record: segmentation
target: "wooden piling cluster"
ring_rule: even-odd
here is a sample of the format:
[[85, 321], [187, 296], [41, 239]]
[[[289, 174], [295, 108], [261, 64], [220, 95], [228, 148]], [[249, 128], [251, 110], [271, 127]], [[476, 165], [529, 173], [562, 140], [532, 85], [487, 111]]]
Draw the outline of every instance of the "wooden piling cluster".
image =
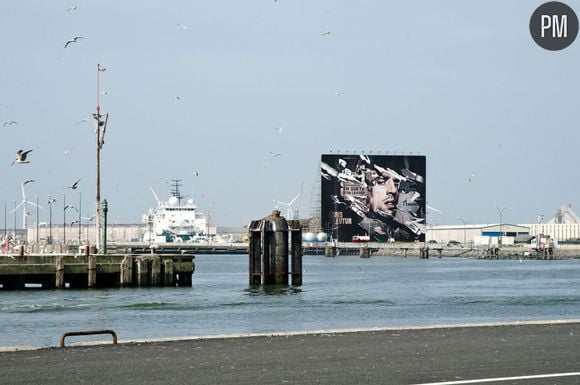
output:
[[0, 256], [0, 284], [3, 289], [24, 289], [27, 284], [38, 284], [47, 289], [111, 287], [186, 286], [191, 286], [194, 268], [193, 255], [187, 254], [178, 254], [111, 255], [87, 254], [81, 255], [26, 255], [22, 253], [17, 256]]
[[[274, 210], [271, 215], [260, 220], [252, 221], [249, 227], [249, 285], [288, 285], [288, 274], [292, 276], [291, 283], [296, 286], [302, 285], [302, 234], [299, 221], [295, 220], [287, 220], [280, 215], [280, 211]], [[291, 253], [291, 271], [289, 272], [288, 256]]]

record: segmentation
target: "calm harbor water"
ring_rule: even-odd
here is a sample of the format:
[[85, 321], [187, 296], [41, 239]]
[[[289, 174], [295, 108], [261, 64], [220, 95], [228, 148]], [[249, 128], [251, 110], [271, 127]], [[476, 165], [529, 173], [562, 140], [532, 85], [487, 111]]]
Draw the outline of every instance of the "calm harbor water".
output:
[[116, 331], [120, 340], [241, 333], [297, 331], [345, 328], [362, 328], [537, 320], [580, 319], [580, 260], [541, 261], [529, 260], [483, 260], [450, 258], [422, 260], [414, 258], [378, 257], [363, 259], [355, 256], [330, 258], [319, 256], [304, 256], [303, 287], [267, 289], [248, 287], [248, 261], [245, 255], [198, 255], [192, 288], [137, 288], [86, 290], [33, 290], [0, 292], [0, 347], [17, 346], [58, 346], [60, 335], [65, 332], [82, 330], [111, 329]]

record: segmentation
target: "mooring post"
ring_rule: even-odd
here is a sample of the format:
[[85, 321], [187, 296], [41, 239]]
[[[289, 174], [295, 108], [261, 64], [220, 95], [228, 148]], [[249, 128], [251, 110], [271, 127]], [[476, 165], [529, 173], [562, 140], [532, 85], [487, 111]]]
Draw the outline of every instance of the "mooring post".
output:
[[151, 259], [151, 282], [149, 282], [150, 287], [151, 286], [160, 286], [161, 284], [161, 262], [160, 257], [159, 255], [155, 255], [150, 257]]
[[359, 249], [360, 258], [370, 258], [370, 250], [368, 246], [364, 246]]
[[56, 269], [55, 284], [55, 288], [59, 289], [63, 289], [65, 287], [64, 276], [64, 257], [62, 256], [57, 256], [56, 259]]
[[300, 226], [299, 221], [292, 220], [294, 221], [289, 221], [289, 223], [291, 234], [291, 248], [290, 250], [292, 258], [291, 259], [291, 271], [292, 277], [291, 284], [294, 286], [298, 286], [302, 285], [302, 253], [303, 255], [302, 246], [302, 232]]
[[336, 247], [333, 245], [326, 245], [325, 248], [325, 256], [328, 257], [335, 257], [336, 255]]
[[148, 257], [142, 256], [136, 258], [136, 265], [137, 269], [136, 280], [136, 285], [139, 287], [143, 287], [148, 285], [149, 268], [147, 258]]
[[266, 272], [266, 284], [283, 285], [288, 285], [288, 275], [289, 271], [288, 262], [289, 242], [287, 222], [280, 215], [279, 210], [277, 214], [273, 214], [271, 219], [273, 227], [271, 232], [269, 232], [270, 236], [266, 245], [271, 251], [270, 266], [270, 270]]
[[97, 279], [96, 280], [97, 275], [96, 262], [96, 255], [89, 255], [88, 260], [88, 286], [89, 288], [96, 287]]
[[[280, 216], [280, 211], [274, 209], [271, 215], [260, 220], [252, 221], [249, 228], [250, 247], [249, 248], [249, 271], [250, 285], [262, 284], [265, 285], [288, 285], [288, 280], [289, 268], [288, 264], [289, 242], [289, 232], [295, 231], [300, 232], [300, 228], [299, 224], [292, 224], [289, 228], [289, 224], [285, 218]], [[301, 284], [302, 279], [301, 274], [301, 259], [302, 255], [301, 234], [291, 236], [292, 260], [292, 272], [299, 274], [293, 280], [297, 285]]]
[[168, 258], [164, 260], [163, 261], [163, 280], [162, 285], [165, 286], [175, 286], [174, 279], [173, 259]]
[[[249, 285], [260, 285], [262, 281], [261, 272], [262, 268], [261, 261], [261, 244], [262, 232], [259, 227], [262, 223], [255, 223], [261, 221], [253, 221], [250, 226], [249, 243]], [[253, 227], [255, 225], [258, 227]]]
[[121, 262], [120, 269], [120, 286], [128, 286], [132, 285], [133, 267], [133, 258], [129, 255], [125, 255]]

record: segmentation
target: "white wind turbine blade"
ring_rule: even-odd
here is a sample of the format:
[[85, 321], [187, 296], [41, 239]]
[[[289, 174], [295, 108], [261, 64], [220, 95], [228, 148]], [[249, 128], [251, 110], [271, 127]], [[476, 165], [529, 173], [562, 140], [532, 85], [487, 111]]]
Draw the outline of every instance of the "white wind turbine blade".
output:
[[291, 206], [296, 200], [297, 199], [299, 198], [300, 194], [300, 193], [298, 194], [287, 204]]
[[26, 203], [27, 204], [31, 205], [35, 207], [38, 207], [40, 209], [45, 209], [42, 206], [38, 205], [35, 203], [27, 200]]
[[14, 209], [9, 212], [9, 214], [12, 214], [17, 210], [23, 205], [25, 204], [25, 201], [23, 201], [19, 203]]

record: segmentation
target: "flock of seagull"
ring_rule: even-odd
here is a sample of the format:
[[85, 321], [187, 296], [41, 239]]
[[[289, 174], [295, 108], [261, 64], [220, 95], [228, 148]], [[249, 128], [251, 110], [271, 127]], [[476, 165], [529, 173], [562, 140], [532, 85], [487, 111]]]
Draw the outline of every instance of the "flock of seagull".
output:
[[[25, 150], [21, 149], [16, 152], [16, 158], [12, 161], [11, 166], [18, 164], [30, 164], [29, 155], [33, 150]], [[65, 42], [64, 48], [66, 48], [73, 43], [78, 43], [79, 39], [83, 39], [83, 36], [75, 36]], [[65, 187], [73, 190], [77, 189], [81, 180], [80, 178], [69, 186]], [[12, 121], [7, 121], [2, 124], [3, 128], [4, 127], [10, 126], [19, 124], [14, 120], [10, 120]], [[67, 11], [76, 11], [78, 8], [78, 6], [74, 6], [67, 9]], [[35, 180], [31, 179], [23, 182], [23, 186]], [[85, 122], [89, 119], [86, 118], [77, 124], [80, 124], [81, 122]], [[103, 92], [104, 95], [109, 92]]]
[[[30, 164], [29, 155], [33, 150], [27, 150], [19, 149], [16, 154], [16, 158], [12, 161], [11, 166], [15, 164]], [[78, 43], [80, 39], [84, 39], [84, 36], [74, 36], [66, 41], [64, 45], [65, 49], [74, 43]], [[17, 125], [18, 121], [12, 120], [3, 123], [3, 127]], [[185, 31], [192, 32], [191, 28], [179, 23], [176, 25]], [[274, 127], [274, 129], [279, 135], [284, 131], [284, 125], [279, 127]], [[66, 188], [77, 189], [80, 179], [80, 178], [71, 185]], [[275, 158], [283, 155], [280, 153], [276, 153], [271, 151], [270, 155]], [[78, 10], [78, 6], [73, 6], [67, 9], [67, 12]], [[329, 36], [331, 32], [327, 31], [321, 34], [321, 36]], [[171, 98], [177, 101], [182, 101], [178, 95]], [[80, 124], [89, 120], [85, 118], [76, 124]], [[105, 91], [101, 93], [105, 95], [109, 93]], [[266, 167], [269, 165], [269, 161], [267, 164], [261, 167]], [[24, 183], [26, 183], [34, 180], [30, 180]], [[343, 93], [340, 91], [339, 95]], [[198, 175], [197, 171], [195, 175]]]
[[[11, 166], [15, 164], [27, 164], [31, 162], [28, 160], [28, 154], [34, 150], [29, 150], [25, 151], [21, 149], [17, 151], [16, 155], [16, 159], [11, 163]], [[69, 186], [66, 187], [69, 188], [73, 190], [77, 189], [80, 181], [81, 181], [81, 178], [77, 180]], [[23, 185], [24, 185], [30, 182], [34, 182], [34, 180], [28, 180], [23, 183]]]

